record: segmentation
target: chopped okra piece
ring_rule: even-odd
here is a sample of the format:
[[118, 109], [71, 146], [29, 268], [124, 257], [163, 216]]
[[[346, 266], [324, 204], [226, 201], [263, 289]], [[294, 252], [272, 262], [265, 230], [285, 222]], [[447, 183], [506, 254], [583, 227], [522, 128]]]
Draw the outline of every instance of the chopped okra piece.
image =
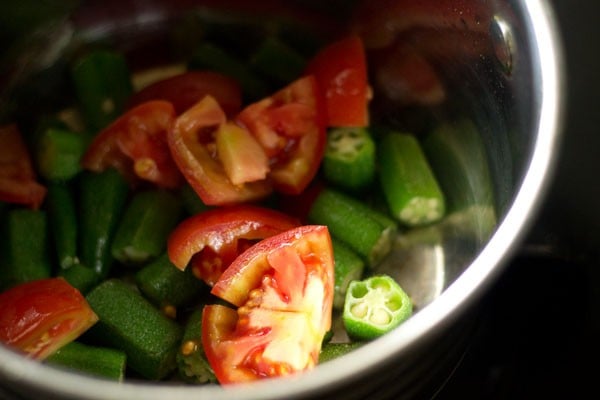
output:
[[39, 172], [41, 176], [50, 181], [65, 181], [70, 179], [79, 173], [81, 169], [80, 160], [86, 148], [87, 139], [85, 135], [69, 131], [64, 129], [49, 128], [40, 134], [37, 144], [36, 153], [36, 159]]
[[418, 140], [413, 135], [397, 132], [390, 132], [383, 137], [378, 148], [378, 153], [380, 165], [379, 175], [383, 191], [392, 215], [402, 223], [410, 227], [426, 225], [440, 220], [445, 215], [445, 199], [431, 168]]
[[77, 212], [74, 197], [70, 187], [66, 184], [60, 183], [52, 183], [48, 185], [47, 200], [47, 209], [51, 232], [54, 240], [55, 251], [58, 261], [59, 266], [63, 269], [69, 268], [75, 264], [79, 263], [78, 250], [78, 229]]
[[334, 293], [333, 308], [342, 310], [347, 289], [351, 281], [360, 280], [362, 277], [365, 266], [364, 261], [355, 252], [342, 242], [335, 238], [332, 238], [332, 244], [334, 253], [335, 271], [334, 275], [335, 279], [334, 286]]
[[180, 218], [182, 211], [182, 206], [179, 198], [164, 190], [155, 189], [136, 193], [128, 204], [120, 221], [111, 248], [112, 254], [114, 258], [124, 264], [139, 265], [157, 258], [166, 248], [166, 242], [169, 234]]
[[323, 345], [320, 352], [319, 357], [319, 363], [323, 363], [341, 356], [345, 355], [361, 346], [363, 344], [360, 342], [330, 342]]
[[376, 168], [375, 157], [376, 152], [375, 144], [369, 132], [364, 128], [353, 128], [334, 128], [328, 132], [326, 149], [322, 163], [322, 168], [325, 179], [338, 187], [352, 191], [359, 191], [371, 185], [374, 181]]
[[205, 287], [204, 283], [193, 275], [193, 268], [188, 268], [183, 271], [174, 266], [170, 261], [167, 254], [165, 253], [136, 273], [135, 278], [138, 287], [143, 294], [153, 303], [158, 306], [168, 306], [179, 307], [188, 304], [201, 293]]
[[181, 345], [177, 354], [178, 375], [185, 381], [195, 383], [203, 383], [216, 382], [216, 378], [203, 350], [201, 335], [202, 330], [201, 326], [202, 322], [202, 308], [199, 308], [191, 313], [186, 324]]
[[206, 69], [218, 72], [236, 79], [239, 83], [245, 96], [252, 100], [260, 99], [266, 95], [269, 91], [267, 85], [249, 69], [247, 65], [242, 61], [231, 55], [220, 47], [208, 42], [202, 42], [195, 50], [192, 55], [189, 65], [190, 69]]
[[31, 281], [51, 277], [51, 262], [49, 256], [47, 217], [45, 211], [20, 208], [15, 208], [7, 212], [6, 217], [2, 221], [2, 228], [0, 244], [0, 288], [5, 289], [15, 285]]
[[190, 185], [186, 183], [180, 189], [178, 193], [182, 203], [183, 208], [188, 215], [194, 215], [207, 210], [211, 208], [204, 203], [198, 195]]
[[78, 100], [81, 106], [84, 117], [90, 132], [96, 132], [104, 128], [121, 114], [126, 103], [133, 91], [129, 69], [123, 54], [106, 50], [94, 50], [78, 59], [72, 67], [71, 73]]
[[367, 266], [372, 267], [379, 263], [391, 250], [397, 231], [396, 222], [353, 197], [331, 189], [324, 189], [317, 196], [310, 208], [308, 218], [311, 223], [323, 225], [327, 225], [332, 236], [343, 242], [359, 255], [365, 262]]
[[349, 336], [354, 339], [369, 340], [383, 335], [399, 325], [412, 315], [412, 302], [410, 298], [394, 279], [386, 275], [377, 275], [364, 280], [351, 282], [347, 292], [342, 317], [345, 328]]
[[447, 122], [436, 127], [423, 141], [423, 148], [428, 157], [446, 197], [448, 207], [451, 212], [460, 211], [473, 206], [479, 206], [494, 207], [495, 203], [494, 190], [487, 156], [484, 143], [474, 123], [469, 120], [461, 120], [456, 122]]
[[80, 178], [79, 197], [80, 245], [80, 258], [82, 263], [91, 268], [102, 278], [107, 277], [113, 262], [111, 251], [111, 244], [125, 207], [129, 191], [129, 185], [116, 169], [108, 169], [102, 172], [96, 172], [84, 171]]
[[92, 269], [86, 266], [79, 264], [74, 264], [66, 269], [62, 269], [59, 273], [69, 284], [77, 289], [83, 294], [85, 294], [91, 290], [98, 282], [99, 278], [96, 272]]
[[301, 75], [306, 65], [306, 59], [295, 50], [285, 43], [280, 39], [270, 36], [263, 41], [251, 58], [250, 62], [253, 69], [261, 73], [261, 75], [272, 79], [279, 84], [284, 84], [292, 81]]
[[91, 338], [104, 345], [118, 349], [126, 353], [129, 367], [147, 379], [157, 380], [163, 379], [176, 369], [176, 356], [182, 335], [182, 329], [178, 324], [165, 316], [132, 287], [122, 281], [115, 279], [104, 281], [94, 289], [85, 297], [93, 310], [99, 316], [99, 320], [89, 331]]
[[79, 372], [118, 381], [122, 381], [125, 375], [126, 361], [126, 356], [124, 352], [111, 348], [91, 346], [77, 342], [70, 342], [48, 357], [45, 361], [47, 364], [62, 367]]

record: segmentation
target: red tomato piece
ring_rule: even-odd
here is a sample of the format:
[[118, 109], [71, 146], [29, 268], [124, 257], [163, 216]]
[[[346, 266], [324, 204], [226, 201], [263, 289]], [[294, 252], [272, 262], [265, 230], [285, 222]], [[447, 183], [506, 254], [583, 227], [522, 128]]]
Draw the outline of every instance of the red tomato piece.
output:
[[332, 306], [334, 285], [333, 254], [329, 233], [326, 226], [305, 225], [262, 240], [236, 258], [212, 289], [212, 293], [238, 307], [237, 310], [221, 305], [208, 305], [203, 310], [202, 340], [205, 353], [220, 383], [224, 384], [246, 382], [264, 378], [282, 376], [310, 369], [316, 365], [324, 336], [331, 326]]
[[152, 100], [165, 100], [171, 102], [175, 109], [176, 114], [178, 115], [184, 112], [207, 95], [214, 97], [227, 115], [233, 115], [240, 111], [242, 103], [242, 98], [241, 89], [238, 83], [233, 79], [220, 73], [209, 71], [190, 71], [158, 81], [145, 87], [133, 95], [129, 101], [129, 107], [133, 107], [145, 102]]
[[367, 126], [369, 122], [368, 105], [370, 97], [370, 91], [368, 84], [365, 50], [361, 38], [353, 35], [333, 43], [320, 50], [308, 64], [306, 72], [314, 75], [321, 89], [324, 93], [327, 112], [327, 126], [343, 126], [358, 127]]
[[176, 119], [167, 136], [172, 155], [179, 168], [191, 186], [206, 205], [226, 205], [259, 199], [266, 196], [272, 192], [272, 186], [268, 180], [253, 181], [237, 185], [231, 182], [216, 151], [215, 134], [227, 121], [226, 115], [215, 99], [210, 96], [206, 96]]
[[251, 205], [238, 205], [213, 209], [188, 218], [180, 223], [171, 234], [168, 241], [168, 252], [171, 262], [182, 271], [190, 262], [196, 276], [212, 286], [218, 280], [222, 273], [240, 253], [255, 242], [298, 226], [299, 222], [294, 218], [275, 210]]
[[162, 188], [178, 188], [183, 182], [183, 178], [172, 158], [167, 142], [167, 132], [175, 118], [175, 111], [171, 103], [161, 100], [154, 100], [142, 104], [128, 111], [97, 135], [82, 158], [82, 164], [84, 168], [94, 171], [101, 171], [111, 167], [118, 169], [122, 174], [132, 181], [141, 180], [149, 181]]
[[75, 339], [97, 322], [98, 318], [80, 292], [69, 284], [62, 278], [50, 278], [30, 282], [15, 286], [0, 294], [0, 342], [26, 353], [31, 357], [38, 359], [44, 359], [64, 345]]
[[23, 204], [35, 209], [39, 208], [43, 201], [47, 191], [45, 187], [37, 182], [36, 176], [28, 149], [24, 141], [18, 128], [15, 124], [0, 127], [0, 200], [12, 203]]
[[290, 194], [297, 194], [303, 191], [317, 173], [324, 152], [326, 139], [324, 101], [313, 76], [306, 76], [295, 81], [271, 96], [250, 105], [243, 109], [237, 118], [238, 122], [249, 130], [257, 139], [264, 149], [271, 162], [271, 170], [268, 176], [273, 182], [274, 189], [280, 192]]

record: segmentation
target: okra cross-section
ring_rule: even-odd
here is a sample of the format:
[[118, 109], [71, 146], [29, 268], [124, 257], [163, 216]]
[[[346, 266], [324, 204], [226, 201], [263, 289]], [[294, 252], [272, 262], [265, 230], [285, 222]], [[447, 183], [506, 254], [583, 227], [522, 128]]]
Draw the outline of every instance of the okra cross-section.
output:
[[354, 339], [369, 340], [383, 335], [399, 325], [412, 315], [412, 302], [409, 296], [398, 284], [394, 279], [386, 275], [377, 275], [361, 281], [354, 281], [350, 283], [346, 296], [343, 314], [344, 325], [349, 336]]

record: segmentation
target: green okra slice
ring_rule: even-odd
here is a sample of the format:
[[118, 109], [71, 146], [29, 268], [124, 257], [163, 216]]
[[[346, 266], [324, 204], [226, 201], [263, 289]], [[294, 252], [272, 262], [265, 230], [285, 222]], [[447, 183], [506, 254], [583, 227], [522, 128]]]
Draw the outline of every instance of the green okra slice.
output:
[[418, 140], [413, 135], [399, 132], [388, 132], [381, 140], [378, 150], [378, 157], [380, 164], [379, 175], [382, 188], [392, 215], [405, 225], [410, 227], [426, 225], [440, 220], [445, 215], [445, 199], [440, 187]]
[[322, 163], [322, 169], [324, 178], [329, 182], [338, 187], [352, 191], [359, 191], [368, 187], [374, 182], [376, 171], [376, 160], [375, 162], [376, 150], [375, 143], [370, 134], [365, 128], [346, 127], [332, 129], [328, 132], [327, 139], [327, 144]]
[[332, 243], [334, 255], [335, 268], [334, 275], [334, 294], [333, 307], [336, 309], [342, 309], [344, 304], [345, 297], [347, 289], [351, 281], [358, 280], [362, 278], [365, 267], [365, 263], [362, 258], [346, 245], [336, 238], [332, 238]]
[[251, 100], [259, 99], [265, 96], [269, 93], [268, 85], [261, 79], [242, 61], [231, 55], [220, 47], [206, 41], [199, 44], [192, 54], [189, 64], [190, 69], [207, 69], [215, 71], [231, 77], [238, 81], [242, 89], [244, 96]]
[[194, 383], [207, 383], [216, 382], [216, 378], [203, 350], [201, 335], [202, 329], [202, 308], [198, 308], [191, 313], [186, 323], [180, 347], [176, 357], [177, 361], [178, 374], [184, 381]]
[[81, 264], [74, 264], [66, 269], [61, 269], [58, 274], [63, 277], [67, 282], [84, 294], [88, 293], [98, 283], [99, 279], [98, 274], [92, 269]]
[[191, 268], [186, 268], [183, 272], [174, 266], [169, 259], [168, 254], [164, 253], [158, 258], [144, 267], [136, 273], [135, 278], [137, 286], [147, 299], [157, 306], [163, 307], [167, 306], [178, 307], [186, 305], [199, 296], [206, 288], [205, 283], [194, 276]]
[[71, 76], [75, 87], [76, 95], [82, 110], [83, 115], [90, 132], [97, 132], [105, 127], [118, 117], [124, 110], [125, 104], [133, 92], [130, 71], [124, 56], [120, 53], [108, 50], [92, 50], [76, 60], [71, 69]]
[[152, 260], [161, 255], [165, 249], [168, 236], [179, 220], [183, 210], [180, 199], [166, 190], [153, 189], [136, 193], [129, 202], [120, 221], [111, 246], [111, 251], [114, 258], [124, 264], [139, 265]]
[[111, 245], [126, 204], [129, 192], [129, 185], [121, 174], [116, 169], [108, 169], [101, 172], [84, 171], [80, 177], [79, 190], [80, 254], [81, 263], [94, 270], [102, 278], [106, 278], [112, 266], [113, 262], [111, 251]]
[[156, 380], [163, 379], [176, 369], [176, 356], [182, 335], [182, 328], [175, 322], [165, 316], [138, 292], [133, 287], [117, 279], [110, 279], [100, 284], [87, 294], [86, 298], [91, 307], [100, 319], [89, 331], [90, 336], [104, 346], [113, 347], [124, 352], [127, 356], [127, 362], [129, 367], [147, 379]]
[[342, 316], [344, 325], [348, 334], [352, 339], [365, 340], [373, 339], [386, 333], [398, 326], [412, 315], [413, 306], [409, 296], [394, 279], [386, 275], [376, 275], [361, 281], [352, 281], [347, 292]]
[[121, 381], [124, 379], [126, 366], [126, 355], [124, 352], [111, 348], [92, 346], [77, 342], [71, 342], [61, 348], [46, 359], [45, 362], [50, 365], [62, 367], [79, 372], [112, 380]]
[[80, 160], [86, 148], [88, 138], [82, 134], [69, 131], [64, 129], [49, 128], [42, 132], [37, 142], [36, 153], [36, 159], [39, 172], [41, 176], [50, 181], [65, 181], [69, 180], [78, 174], [81, 170]]
[[439, 125], [428, 134], [423, 141], [423, 148], [428, 157], [446, 197], [449, 211], [459, 211], [474, 206], [487, 206], [494, 207], [495, 201], [494, 192], [487, 155], [483, 141], [475, 125], [472, 121], [465, 119], [454, 122], [446, 122]]
[[179, 196], [181, 199], [182, 204], [185, 211], [188, 215], [194, 215], [201, 212], [208, 210], [210, 207], [205, 204], [194, 190], [189, 184], [184, 184], [179, 191]]
[[277, 84], [286, 84], [298, 78], [302, 73], [306, 65], [306, 59], [294, 49], [279, 39], [273, 36], [269, 36], [261, 43], [256, 51], [252, 56], [250, 60], [250, 64], [252, 68], [263, 76], [272, 80]]
[[355, 198], [327, 187], [319, 193], [310, 208], [308, 218], [311, 223], [327, 225], [332, 236], [343, 242], [359, 255], [365, 262], [368, 267], [373, 267], [381, 261], [391, 250], [397, 231], [397, 225], [395, 221]]
[[47, 216], [45, 211], [20, 208], [16, 208], [7, 211], [2, 228], [2, 240], [0, 240], [0, 288], [5, 289], [15, 285], [39, 279], [50, 278], [52, 270], [52, 264], [50, 259]]
[[67, 184], [54, 182], [49, 184], [46, 201], [48, 217], [55, 248], [55, 251], [59, 266], [63, 269], [69, 268], [75, 264], [79, 263], [78, 250], [78, 226], [77, 211], [74, 198], [71, 187]]
[[323, 345], [320, 352], [319, 357], [319, 363], [323, 363], [347, 354], [352, 351], [360, 347], [363, 344], [360, 342], [330, 342]]

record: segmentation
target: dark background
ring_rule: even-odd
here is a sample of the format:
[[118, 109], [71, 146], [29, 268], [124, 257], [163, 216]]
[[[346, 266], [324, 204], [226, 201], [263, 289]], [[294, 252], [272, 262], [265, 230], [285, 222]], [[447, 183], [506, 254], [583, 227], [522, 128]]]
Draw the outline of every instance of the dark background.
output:
[[484, 299], [484, 321], [473, 344], [437, 399], [530, 399], [589, 398], [600, 375], [600, 241], [600, 187], [598, 177], [600, 173], [600, 47], [600, 2], [596, 0], [553, 0], [552, 4], [562, 37], [565, 57], [567, 102], [564, 132], [554, 179], [540, 215], [525, 244], [491, 291]]

